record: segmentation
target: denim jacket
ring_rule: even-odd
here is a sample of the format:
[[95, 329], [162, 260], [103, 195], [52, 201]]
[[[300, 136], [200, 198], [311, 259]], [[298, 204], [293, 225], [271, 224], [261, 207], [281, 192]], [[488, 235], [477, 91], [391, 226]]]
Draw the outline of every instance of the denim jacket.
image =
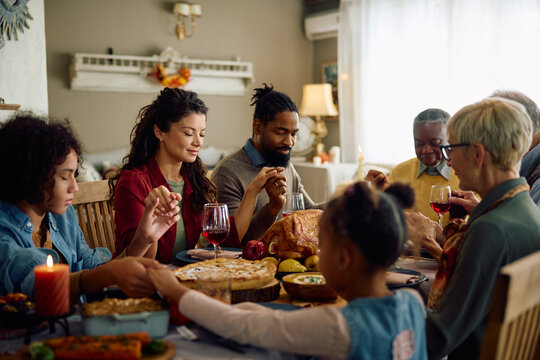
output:
[[[0, 294], [15, 292], [23, 292], [33, 298], [34, 282], [33, 268], [37, 265], [45, 264], [47, 255], [52, 255], [54, 262], [59, 263], [59, 256], [56, 250], [37, 248], [34, 244], [31, 237], [33, 226], [28, 216], [11, 203], [0, 201]], [[47, 213], [51, 240], [54, 246], [66, 260], [72, 272], [93, 268], [111, 259], [111, 252], [105, 248], [90, 249], [87, 244], [81, 231], [75, 211], [71, 205], [64, 214], [58, 215]]]

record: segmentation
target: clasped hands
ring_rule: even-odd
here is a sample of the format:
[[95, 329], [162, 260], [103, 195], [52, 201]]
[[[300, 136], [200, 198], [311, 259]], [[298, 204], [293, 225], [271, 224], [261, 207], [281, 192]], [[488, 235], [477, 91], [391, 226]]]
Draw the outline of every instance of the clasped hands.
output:
[[264, 186], [269, 198], [268, 208], [271, 215], [277, 216], [278, 214], [284, 206], [286, 201], [287, 186], [286, 182], [286, 178], [282, 171], [286, 170], [282, 167], [266, 168], [266, 167], [262, 169], [260, 174], [265, 171], [274, 171], [275, 175], [267, 179]]

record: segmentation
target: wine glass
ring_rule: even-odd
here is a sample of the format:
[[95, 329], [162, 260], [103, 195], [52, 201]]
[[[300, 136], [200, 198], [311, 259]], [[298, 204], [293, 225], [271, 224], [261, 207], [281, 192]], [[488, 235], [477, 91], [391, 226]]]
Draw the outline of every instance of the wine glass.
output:
[[202, 225], [202, 231], [203, 235], [214, 247], [215, 258], [217, 258], [218, 252], [218, 245], [222, 243], [228, 235], [230, 230], [230, 223], [227, 204], [217, 203], [209, 203], [204, 205]]
[[293, 193], [291, 194], [287, 194], [286, 198], [286, 202], [282, 212], [283, 216], [284, 217], [288, 216], [294, 212], [300, 210], [305, 210], [303, 195], [302, 193]]
[[451, 190], [450, 186], [438, 185], [433, 185], [431, 189], [430, 198], [430, 205], [434, 211], [438, 214], [439, 220], [439, 224], [442, 228], [442, 219], [444, 214], [450, 209], [451, 205]]

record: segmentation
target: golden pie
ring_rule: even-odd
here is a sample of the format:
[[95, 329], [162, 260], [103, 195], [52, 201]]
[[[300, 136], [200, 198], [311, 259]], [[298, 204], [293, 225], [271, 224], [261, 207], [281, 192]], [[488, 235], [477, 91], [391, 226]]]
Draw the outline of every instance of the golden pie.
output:
[[235, 259], [217, 258], [187, 265], [179, 268], [175, 270], [175, 274], [183, 284], [191, 288], [197, 288], [197, 278], [198, 274], [229, 273], [231, 277], [231, 290], [239, 290], [252, 289], [264, 286], [272, 281], [276, 272], [276, 266], [272, 263], [265, 261], [251, 261], [243, 259]]
[[143, 312], [151, 312], [165, 310], [161, 301], [148, 298], [130, 298], [126, 299], [110, 298], [106, 298], [103, 300], [82, 304], [83, 311], [83, 315], [88, 317], [91, 316], [100, 316], [112, 314], [125, 314]]

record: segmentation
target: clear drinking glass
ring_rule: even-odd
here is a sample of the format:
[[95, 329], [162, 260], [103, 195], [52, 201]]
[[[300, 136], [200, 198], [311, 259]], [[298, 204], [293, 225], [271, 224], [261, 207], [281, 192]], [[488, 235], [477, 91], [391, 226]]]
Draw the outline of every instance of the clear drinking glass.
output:
[[231, 303], [231, 277], [229, 273], [225, 272], [218, 272], [214, 273], [202, 273], [197, 275], [197, 289], [201, 292], [215, 299], [223, 302], [229, 304]]
[[289, 216], [291, 214], [296, 211], [305, 209], [303, 195], [302, 193], [290, 193], [292, 194], [287, 193], [286, 198], [286, 202], [284, 207], [282, 211], [283, 217]]
[[230, 223], [227, 204], [217, 203], [209, 203], [204, 205], [202, 225], [202, 231], [203, 235], [214, 247], [215, 258], [217, 258], [218, 252], [218, 245], [222, 243], [228, 235], [230, 230]]
[[450, 186], [438, 185], [433, 185], [431, 189], [430, 198], [430, 205], [434, 211], [438, 214], [439, 220], [439, 225], [442, 226], [442, 219], [444, 214], [450, 209], [451, 205], [451, 190]]

